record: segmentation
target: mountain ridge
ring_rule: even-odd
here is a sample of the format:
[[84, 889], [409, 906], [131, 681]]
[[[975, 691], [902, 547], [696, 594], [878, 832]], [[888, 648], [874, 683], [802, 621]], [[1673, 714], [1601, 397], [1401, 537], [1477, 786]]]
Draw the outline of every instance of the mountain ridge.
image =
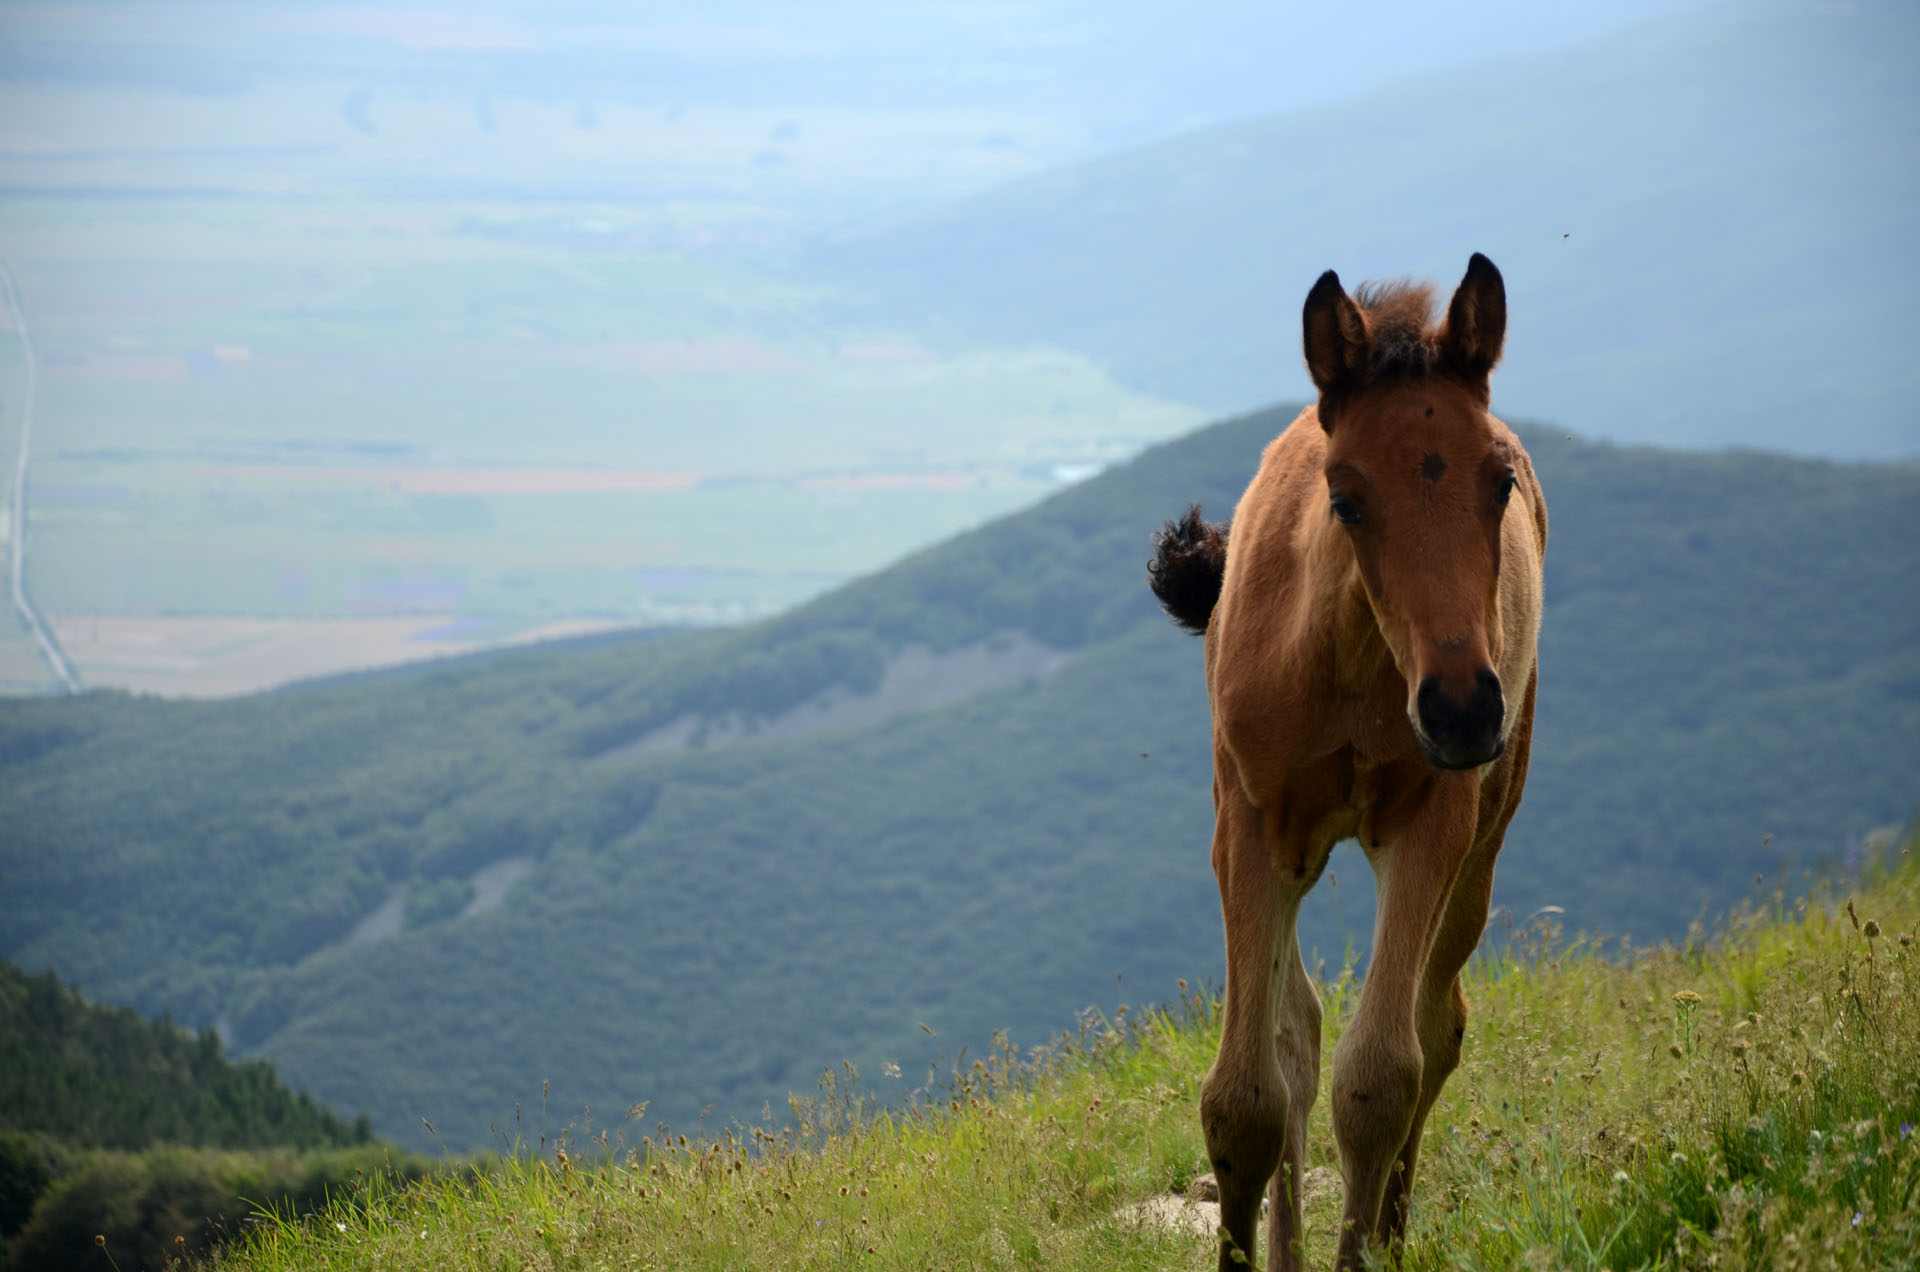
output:
[[[845, 1058], [907, 1090], [924, 1065], [1003, 1029], [1036, 1043], [1115, 990], [1152, 999], [1219, 974], [1218, 906], [1207, 865], [1209, 764], [1199, 645], [1165, 622], [1143, 583], [1149, 532], [1194, 500], [1226, 513], [1292, 407], [1215, 424], [752, 629], [667, 635], [581, 650], [525, 650], [373, 681], [220, 702], [165, 702], [111, 694], [0, 703], [1, 957], [60, 972], [97, 995], [201, 1025], [224, 1020], [236, 1055], [265, 1057], [321, 1099], [371, 1111], [377, 1131], [408, 1143], [425, 1115], [449, 1145], [484, 1145], [551, 1089], [549, 1128], [649, 1100], [654, 1118], [755, 1117]], [[1496, 902], [1516, 914], [1561, 904], [1569, 926], [1658, 938], [1746, 894], [1753, 874], [1844, 852], [1844, 837], [1910, 815], [1919, 753], [1920, 468], [1596, 445], [1523, 425], [1553, 515], [1534, 772], [1497, 881]], [[1008, 631], [1069, 657], [1048, 674], [838, 732], [667, 750], [618, 751], [675, 720], [771, 719], [828, 693], [871, 694], [900, 649], [975, 650]], [[1343, 847], [1302, 922], [1309, 954], [1334, 962], [1369, 930], [1370, 885], [1359, 856]], [[463, 880], [516, 856], [535, 860], [498, 908], [464, 919]], [[400, 888], [406, 919], [393, 937], [357, 946], [342, 939]]]
[[1920, 272], [1904, 212], [1920, 195], [1913, 166], [1886, 162], [1920, 126], [1920, 94], [1902, 68], [1920, 54], [1920, 20], [1901, 6], [1874, 3], [1843, 10], [1781, 0], [1680, 14], [1559, 51], [1425, 78], [1330, 106], [1214, 126], [1011, 183], [908, 223], [825, 248], [814, 266], [858, 280], [874, 313], [919, 322], [955, 341], [1030, 342], [1080, 350], [1135, 387], [1224, 411], [1304, 393], [1293, 316], [1312, 279], [1331, 266], [1352, 282], [1373, 273], [1456, 278], [1470, 251], [1485, 251], [1506, 271], [1514, 320], [1500, 394], [1518, 416], [1551, 419], [1583, 435], [1713, 449], [1736, 443], [1857, 459], [1914, 455], [1907, 303], [1885, 280]]

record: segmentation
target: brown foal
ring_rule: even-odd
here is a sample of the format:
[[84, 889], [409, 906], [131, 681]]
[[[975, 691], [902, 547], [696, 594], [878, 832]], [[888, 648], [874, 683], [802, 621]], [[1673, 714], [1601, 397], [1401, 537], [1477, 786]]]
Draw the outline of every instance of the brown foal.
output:
[[1212, 709], [1216, 824], [1211, 855], [1222, 898], [1227, 963], [1222, 1044], [1201, 1088], [1201, 1120], [1222, 1203], [1221, 1269], [1251, 1266], [1262, 1193], [1271, 1193], [1270, 1269], [1302, 1267], [1299, 1191], [1305, 1134], [1320, 1075], [1321, 1006], [1295, 939], [1296, 913], [1338, 840], [1357, 838], [1376, 876], [1379, 910], [1360, 1004], [1334, 1051], [1331, 1112], [1346, 1188], [1337, 1267], [1360, 1267], [1368, 1250], [1394, 1250], [1403, 1233], [1424, 1120], [1460, 1055], [1468, 1008], [1458, 978], [1486, 925], [1495, 858], [1521, 797], [1530, 746], [1547, 522], [1543, 495], [1521, 443], [1489, 410], [1489, 375], [1502, 350], [1506, 316], [1503, 281], [1491, 262], [1476, 253], [1442, 320], [1431, 322], [1431, 289], [1401, 283], [1347, 294], [1331, 270], [1309, 292], [1303, 314], [1305, 357], [1320, 398], [1270, 444], [1230, 523], [1210, 526], [1193, 510], [1159, 537], [1150, 581], [1176, 622], [1205, 634], [1206, 676]]

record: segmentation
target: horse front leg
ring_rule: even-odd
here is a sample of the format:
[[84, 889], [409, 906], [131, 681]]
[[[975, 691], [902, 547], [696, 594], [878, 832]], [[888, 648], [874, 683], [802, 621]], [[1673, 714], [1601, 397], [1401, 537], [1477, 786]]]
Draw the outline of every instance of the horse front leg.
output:
[[1449, 1076], [1459, 1065], [1468, 1016], [1468, 1005], [1459, 975], [1482, 937], [1489, 911], [1494, 862], [1500, 845], [1499, 834], [1477, 848], [1456, 879], [1424, 970], [1415, 1006], [1416, 1027], [1424, 1058], [1421, 1092], [1412, 1126], [1395, 1162], [1381, 1210], [1381, 1238], [1389, 1250], [1397, 1250], [1404, 1240], [1410, 1198], [1425, 1122]]
[[1474, 783], [1464, 776], [1439, 778], [1408, 827], [1386, 843], [1367, 848], [1379, 888], [1373, 949], [1360, 1002], [1334, 1053], [1332, 1118], [1347, 1190], [1336, 1266], [1343, 1270], [1363, 1267], [1368, 1249], [1379, 1249], [1384, 1205], [1396, 1170], [1405, 1178], [1400, 1158], [1411, 1142], [1424, 1107], [1427, 1061], [1417, 1003], [1438, 927], [1473, 837], [1475, 817]]
[[1410, 1131], [1399, 1153], [1381, 1208], [1382, 1240], [1390, 1250], [1397, 1250], [1404, 1241], [1410, 1198], [1425, 1122], [1447, 1079], [1459, 1064], [1469, 1012], [1460, 974], [1482, 939], [1488, 918], [1496, 863], [1507, 829], [1516, 811], [1528, 764], [1535, 685], [1530, 681], [1523, 703], [1524, 728], [1516, 732], [1503, 766], [1483, 779], [1481, 792], [1483, 827], [1446, 900], [1445, 908], [1422, 974], [1415, 1006], [1416, 1026], [1423, 1053], [1423, 1074], [1420, 1098]]
[[1396, 1255], [1403, 1245], [1412, 1189], [1425, 1123], [1448, 1077], [1458, 1066], [1467, 1015], [1467, 1003], [1456, 975], [1447, 989], [1431, 990], [1424, 985], [1416, 1003], [1417, 1032], [1422, 1050], [1422, 1080], [1414, 1115], [1406, 1138], [1394, 1160], [1381, 1205], [1378, 1236], [1381, 1246]]
[[[1217, 810], [1213, 862], [1221, 893], [1226, 949], [1226, 979], [1220, 1049], [1202, 1084], [1200, 1106], [1203, 1133], [1219, 1189], [1222, 1227], [1219, 1261], [1221, 1272], [1252, 1268], [1260, 1202], [1287, 1146], [1294, 1102], [1275, 1042], [1287, 973], [1281, 956], [1299, 962], [1292, 929], [1304, 886], [1298, 872], [1279, 861], [1279, 849], [1260, 811], [1252, 807], [1238, 789], [1224, 783], [1226, 793]], [[1303, 1118], [1295, 1136], [1304, 1135]]]

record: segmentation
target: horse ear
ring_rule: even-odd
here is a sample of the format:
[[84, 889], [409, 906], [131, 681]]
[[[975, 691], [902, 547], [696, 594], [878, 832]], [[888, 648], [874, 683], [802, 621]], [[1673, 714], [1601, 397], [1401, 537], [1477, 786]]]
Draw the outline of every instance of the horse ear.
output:
[[1359, 308], [1344, 291], [1335, 272], [1328, 269], [1317, 281], [1308, 294], [1303, 311], [1303, 336], [1305, 359], [1313, 382], [1323, 395], [1346, 386], [1359, 376], [1367, 361], [1369, 336], [1365, 319]]
[[1503, 280], [1498, 270], [1486, 256], [1476, 252], [1470, 259], [1466, 274], [1450, 302], [1446, 325], [1440, 341], [1442, 356], [1470, 378], [1485, 379], [1502, 354], [1506, 321], [1506, 303]]

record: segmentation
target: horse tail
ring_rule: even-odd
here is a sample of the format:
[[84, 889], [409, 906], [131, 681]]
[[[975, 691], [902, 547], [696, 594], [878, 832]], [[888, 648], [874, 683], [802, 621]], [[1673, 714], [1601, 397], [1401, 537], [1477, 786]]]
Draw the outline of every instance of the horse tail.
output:
[[1200, 504], [1193, 504], [1179, 521], [1168, 521], [1152, 540], [1154, 553], [1147, 563], [1148, 585], [1175, 623], [1195, 634], [1204, 634], [1220, 594], [1225, 568], [1230, 521], [1211, 523], [1202, 520]]

